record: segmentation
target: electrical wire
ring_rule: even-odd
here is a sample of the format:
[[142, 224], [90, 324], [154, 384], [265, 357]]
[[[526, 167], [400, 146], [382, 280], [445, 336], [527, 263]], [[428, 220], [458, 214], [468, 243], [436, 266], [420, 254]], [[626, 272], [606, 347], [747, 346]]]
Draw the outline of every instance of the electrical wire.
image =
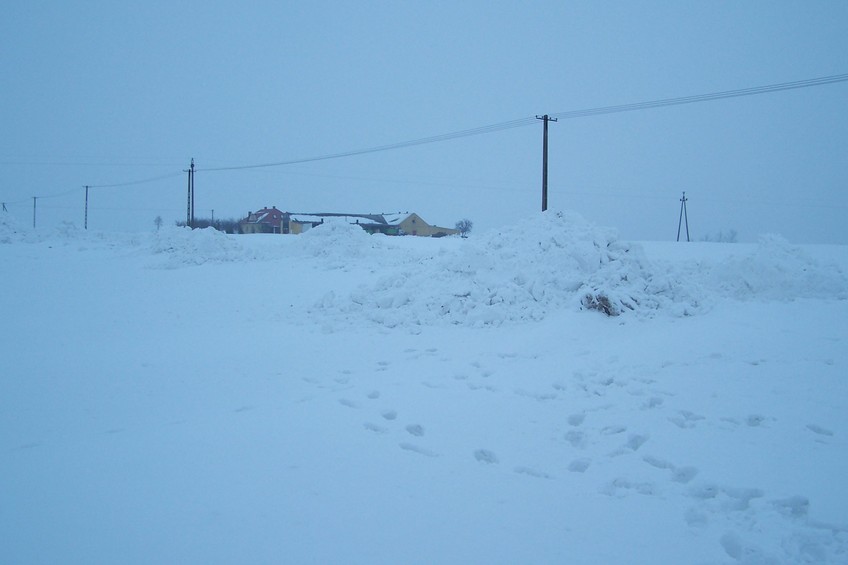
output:
[[305, 163], [373, 153], [444, 141], [525, 126], [534, 123], [534, 118], [528, 117], [475, 128], [407, 141], [367, 148], [317, 156], [269, 163], [196, 169], [196, 172], [211, 171], [226, 171], [262, 168]]
[[[570, 119], [688, 104], [738, 97], [758, 95], [762, 94], [831, 84], [848, 81], [848, 74], [840, 74], [797, 81], [680, 97], [554, 113], [549, 116], [558, 119]], [[196, 168], [195, 172], [207, 172], [245, 170], [306, 163], [374, 153], [486, 134], [498, 131], [526, 126], [536, 123], [536, 117], [526, 117], [503, 122], [432, 136], [368, 148], [302, 158], [267, 163], [205, 168]], [[112, 188], [136, 185], [171, 178], [182, 175], [183, 171], [137, 180], [110, 184], [88, 185], [88, 188]], [[66, 195], [78, 189], [73, 189], [62, 193], [35, 198], [52, 198]], [[4, 202], [5, 206], [29, 201], [24, 199], [19, 201]]]
[[[554, 113], [549, 116], [558, 119], [569, 119], [687, 104], [737, 97], [748, 96], [823, 85], [848, 81], [848, 74], [841, 74], [796, 81], [740, 89], [665, 99]], [[369, 148], [268, 163], [196, 169], [196, 171], [226, 171], [264, 168], [305, 163], [373, 153], [485, 134], [508, 129], [522, 127], [536, 123], [536, 117], [526, 117], [480, 127]]]
[[184, 173], [183, 172], [174, 172], [154, 177], [131, 181], [111, 184], [87, 185], [89, 188], [110, 188], [128, 186], [147, 183], [176, 177], [176, 176], [180, 176]]
[[848, 81], [848, 73], [798, 81], [704, 94], [619, 105], [555, 113], [550, 116], [560, 119], [570, 119], [600, 115], [695, 103], [730, 98], [756, 95], [774, 92], [831, 84]]

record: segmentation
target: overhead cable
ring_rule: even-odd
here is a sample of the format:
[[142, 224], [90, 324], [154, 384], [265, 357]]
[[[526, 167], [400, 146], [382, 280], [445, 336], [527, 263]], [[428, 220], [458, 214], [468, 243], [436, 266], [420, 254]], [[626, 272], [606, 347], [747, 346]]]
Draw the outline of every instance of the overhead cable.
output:
[[[811, 87], [848, 81], [848, 74], [840, 74], [797, 81], [726, 91], [618, 105], [608, 106], [549, 114], [552, 118], [569, 119], [694, 103], [729, 98], [756, 95], [787, 90]], [[531, 125], [536, 122], [535, 117], [527, 117], [513, 120], [444, 134], [369, 148], [268, 163], [208, 168], [198, 168], [197, 171], [225, 171], [264, 168], [305, 163], [373, 153], [485, 134], [503, 130]]]

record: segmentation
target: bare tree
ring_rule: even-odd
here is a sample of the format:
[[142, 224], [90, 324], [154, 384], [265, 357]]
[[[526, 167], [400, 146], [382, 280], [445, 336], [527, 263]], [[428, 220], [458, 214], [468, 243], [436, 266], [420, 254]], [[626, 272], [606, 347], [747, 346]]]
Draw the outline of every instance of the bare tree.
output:
[[156, 225], [156, 230], [159, 231], [163, 223], [161, 216], [157, 216], [154, 221], [155, 227]]
[[455, 227], [460, 233], [461, 237], [467, 237], [471, 231], [473, 226], [473, 222], [469, 219], [466, 218], [456, 222]]

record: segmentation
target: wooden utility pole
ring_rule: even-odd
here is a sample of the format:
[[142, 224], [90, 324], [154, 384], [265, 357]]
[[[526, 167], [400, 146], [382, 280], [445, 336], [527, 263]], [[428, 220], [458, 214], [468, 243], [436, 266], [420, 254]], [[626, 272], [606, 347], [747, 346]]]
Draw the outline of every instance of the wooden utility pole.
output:
[[679, 243], [680, 239], [681, 227], [685, 218], [686, 232], [686, 241], [689, 242], [690, 240], [689, 234], [688, 219], [688, 215], [686, 205], [686, 201], [688, 200], [685, 195], [685, 191], [684, 190], [681, 200], [680, 198], [681, 204], [679, 223], [677, 236], [677, 240]]
[[37, 197], [33, 197], [33, 228], [36, 228], [36, 207]]
[[551, 121], [556, 122], [558, 118], [551, 118], [548, 114], [541, 116], [536, 116], [537, 119], [543, 120], [543, 156], [542, 179], [542, 211], [547, 211], [547, 188], [548, 166], [548, 122]]
[[89, 190], [90, 186], [89, 185], [85, 185], [84, 187], [86, 192], [85, 193], [85, 202], [84, 225], [84, 229], [87, 230], [88, 207], [89, 201]]

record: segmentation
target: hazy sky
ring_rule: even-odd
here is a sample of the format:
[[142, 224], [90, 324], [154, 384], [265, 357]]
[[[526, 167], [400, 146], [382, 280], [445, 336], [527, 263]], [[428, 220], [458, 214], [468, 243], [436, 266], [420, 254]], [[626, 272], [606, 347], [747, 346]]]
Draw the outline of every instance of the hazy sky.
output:
[[[447, 2], [184, 2], [40, 1], [6, 3], [0, 23], [0, 199], [19, 222], [31, 224], [36, 195], [38, 227], [51, 228], [66, 220], [83, 226], [85, 185], [108, 185], [166, 176], [153, 182], [90, 190], [89, 229], [153, 230], [157, 214], [168, 223], [186, 218], [186, 176], [181, 171], [196, 159], [196, 216], [237, 217], [267, 205], [291, 211], [389, 212], [414, 211], [432, 223], [450, 226], [463, 217], [475, 221], [475, 232], [529, 219], [541, 209], [542, 122], [438, 143], [303, 164], [223, 172], [207, 168], [279, 162], [369, 148], [545, 114], [744, 88], [848, 73], [848, 1], [833, 1]], [[692, 240], [735, 229], [744, 242], [771, 231], [795, 241], [848, 243], [848, 81], [830, 85], [687, 105], [559, 121], [550, 125], [549, 208], [575, 210], [597, 224], [616, 227], [626, 239], [675, 239], [682, 195], [685, 190]]]

